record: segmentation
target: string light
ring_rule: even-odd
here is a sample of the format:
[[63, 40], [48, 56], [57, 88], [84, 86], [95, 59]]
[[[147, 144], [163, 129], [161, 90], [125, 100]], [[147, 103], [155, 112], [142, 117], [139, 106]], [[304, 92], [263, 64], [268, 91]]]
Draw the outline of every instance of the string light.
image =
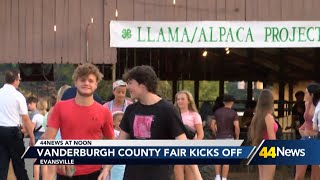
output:
[[118, 14], [118, 9], [117, 11], [118, 5], [118, 0], [116, 0], [116, 7], [115, 16], [117, 20]]
[[54, 25], [54, 32], [56, 32], [56, 25]]
[[91, 19], [91, 23], [95, 22], [94, 21], [93, 16]]
[[202, 55], [204, 57], [208, 56], [207, 55], [207, 51], [205, 50]]
[[175, 5], [176, 4], [176, 0], [173, 0], [173, 4]]
[[229, 48], [225, 48], [226, 54], [229, 54], [230, 53], [230, 49]]

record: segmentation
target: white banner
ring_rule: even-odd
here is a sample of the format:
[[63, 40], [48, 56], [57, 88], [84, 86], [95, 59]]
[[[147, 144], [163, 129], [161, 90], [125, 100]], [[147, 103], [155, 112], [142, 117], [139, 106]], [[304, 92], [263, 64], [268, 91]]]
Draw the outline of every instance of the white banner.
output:
[[174, 47], [179, 48], [200, 48], [219, 47], [223, 48], [227, 47], [234, 48], [232, 47], [245, 48], [250, 47], [255, 48], [296, 47], [320, 47], [320, 21], [183, 21], [111, 21], [110, 26], [110, 47], [146, 47], [155, 48], [159, 47], [166, 48]]
[[37, 146], [98, 146], [96, 147], [103, 146], [127, 146], [129, 147], [134, 146], [147, 146], [145, 147], [154, 146], [166, 146], [164, 147], [173, 146], [173, 147], [180, 146], [191, 146], [189, 147], [198, 146], [241, 146], [244, 140], [203, 140], [199, 141], [179, 140], [145, 140], [40, 140], [34, 145]]

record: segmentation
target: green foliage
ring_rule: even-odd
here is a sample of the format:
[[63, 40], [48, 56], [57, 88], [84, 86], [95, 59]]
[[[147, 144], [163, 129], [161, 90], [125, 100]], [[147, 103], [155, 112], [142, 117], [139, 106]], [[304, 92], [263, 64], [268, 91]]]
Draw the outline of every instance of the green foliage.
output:
[[202, 101], [215, 101], [216, 97], [220, 96], [219, 95], [219, 82], [217, 81], [200, 81], [199, 93], [199, 100]]
[[178, 91], [182, 90], [186, 90], [189, 91], [194, 97], [194, 81], [186, 80], [184, 81], [178, 81]]
[[[200, 102], [205, 101], [214, 101], [219, 94], [219, 82], [217, 81], [200, 81], [199, 94], [199, 96]], [[162, 97], [169, 100], [172, 100], [172, 81], [160, 81], [158, 87], [158, 94]], [[194, 81], [178, 81], [177, 83], [178, 88], [177, 91], [183, 90], [187, 90], [188, 91], [194, 96]]]
[[172, 81], [159, 81], [158, 86], [157, 92], [159, 96], [160, 95], [163, 98], [167, 100], [172, 101]]
[[71, 86], [73, 86], [72, 76], [75, 68], [76, 67], [72, 64], [55, 64], [54, 67], [54, 76], [56, 84], [56, 87], [57, 89], [62, 86], [62, 85], [67, 84]]
[[246, 100], [247, 98], [247, 90], [245, 89], [238, 89], [238, 82], [225, 82], [226, 89], [225, 93], [229, 94], [235, 97], [236, 100]]
[[99, 84], [97, 89], [96, 91], [103, 100], [106, 101], [110, 96], [111, 98], [112, 92], [112, 81], [108, 81], [102, 80]]

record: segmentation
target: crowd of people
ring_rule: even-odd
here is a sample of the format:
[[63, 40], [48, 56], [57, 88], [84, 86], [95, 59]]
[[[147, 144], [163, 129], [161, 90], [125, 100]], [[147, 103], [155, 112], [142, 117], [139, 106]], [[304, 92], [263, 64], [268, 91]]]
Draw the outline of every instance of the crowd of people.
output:
[[[240, 126], [238, 114], [233, 108], [235, 98], [231, 95], [226, 94], [222, 97], [218, 97], [214, 107], [204, 115], [199, 113], [191, 93], [185, 90], [180, 91], [176, 94], [174, 104], [160, 97], [157, 93], [158, 78], [151, 66], [136, 66], [123, 75], [122, 80], [115, 81], [112, 86], [112, 96], [105, 104], [95, 92], [103, 76], [93, 64], [84, 64], [77, 67], [72, 76], [74, 86], [63, 85], [58, 91], [55, 105], [48, 110], [48, 104], [46, 100], [33, 97], [25, 98], [17, 89], [21, 80], [19, 72], [14, 70], [8, 71], [5, 75], [6, 84], [0, 89], [0, 137], [6, 137], [0, 139], [0, 179], [7, 179], [9, 163], [11, 159], [17, 179], [21, 180], [28, 179], [27, 172], [25, 168], [24, 160], [20, 158], [25, 150], [23, 139], [25, 134], [29, 136], [31, 147], [38, 139], [87, 139], [91, 140], [110, 139], [122, 140], [127, 139], [135, 139], [146, 140], [150, 139], [202, 140], [204, 136], [204, 125], [210, 129], [215, 139], [224, 140], [240, 139]], [[201, 174], [197, 165], [102, 165], [77, 165], [41, 166], [34, 166], [34, 179], [54, 179], [63, 180], [74, 179], [123, 180], [168, 180], [173, 178], [177, 180], [189, 179], [196, 180], [202, 180]], [[243, 119], [248, 130], [248, 140], [251, 145], [258, 146], [262, 140], [273, 140], [277, 139], [278, 124], [275, 120], [273, 113], [274, 109], [274, 100], [271, 90], [263, 89], [260, 94], [257, 102], [250, 102]], [[299, 138], [306, 140], [317, 138], [320, 126], [320, 106], [318, 102], [320, 98], [320, 84], [312, 83], [306, 89], [306, 95], [302, 92], [296, 93], [297, 102], [293, 108], [293, 123], [285, 129], [296, 129]], [[275, 165], [258, 165], [260, 179], [273, 179], [275, 172]], [[227, 180], [230, 165], [214, 165], [215, 173], [215, 180]], [[299, 164], [296, 168], [296, 180], [303, 179], [307, 166]], [[319, 177], [319, 166], [312, 166], [312, 180]], [[128, 90], [130, 98], [126, 97]]]

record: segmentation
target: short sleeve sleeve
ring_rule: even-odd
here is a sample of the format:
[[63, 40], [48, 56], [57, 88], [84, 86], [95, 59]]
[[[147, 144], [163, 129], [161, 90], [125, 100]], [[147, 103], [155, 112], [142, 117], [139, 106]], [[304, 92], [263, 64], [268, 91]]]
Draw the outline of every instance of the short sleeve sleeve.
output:
[[234, 121], [238, 121], [239, 117], [238, 119], [238, 115], [236, 111], [234, 111]]
[[202, 124], [202, 120], [200, 114], [195, 112], [194, 114], [193, 112], [194, 121], [195, 126], [197, 124]]
[[130, 134], [131, 131], [130, 128], [131, 130], [130, 125], [129, 114], [130, 114], [134, 105], [131, 105], [127, 107], [126, 111], [125, 111], [119, 126], [120, 126], [121, 130], [122, 130], [127, 133]]
[[32, 121], [33, 123], [37, 123], [39, 121], [39, 117], [37, 113], [36, 115], [33, 116]]
[[113, 121], [111, 112], [108, 110], [103, 109], [105, 110], [105, 119], [102, 131], [103, 131], [104, 138], [107, 139], [114, 139]]
[[109, 103], [111, 102], [105, 102], [107, 103], [103, 104], [103, 108], [104, 107], [110, 110], [109, 107]]
[[60, 110], [61, 112], [60, 108], [60, 104], [61, 105], [59, 101], [54, 107], [52, 113], [50, 115], [47, 123], [47, 127], [56, 128], [54, 129], [59, 129], [61, 127], [61, 123]]
[[25, 97], [21, 94], [20, 95], [22, 96], [18, 96], [19, 113], [21, 115], [28, 115], [28, 110], [26, 101]]
[[168, 118], [166, 118], [168, 122], [167, 121], [169, 132], [171, 137], [174, 138], [184, 133], [185, 133], [185, 128], [182, 121], [181, 116], [177, 110], [175, 109], [173, 105], [166, 110], [169, 112], [166, 112], [168, 116]]

